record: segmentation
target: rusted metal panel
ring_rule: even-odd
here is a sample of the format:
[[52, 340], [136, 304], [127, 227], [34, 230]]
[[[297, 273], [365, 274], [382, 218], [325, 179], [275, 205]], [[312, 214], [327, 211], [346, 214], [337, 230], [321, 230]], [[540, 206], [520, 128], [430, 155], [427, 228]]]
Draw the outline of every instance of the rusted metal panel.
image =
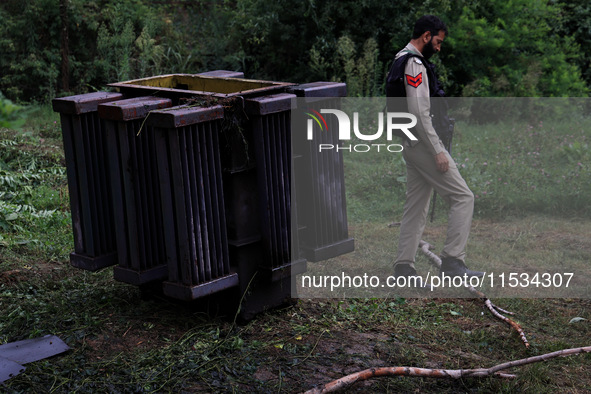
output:
[[249, 96], [266, 95], [275, 92], [283, 92], [287, 87], [295, 85], [292, 83], [267, 81], [237, 78], [222, 78], [209, 76], [205, 76], [201, 74], [169, 74], [109, 84], [109, 86], [117, 88], [123, 93], [132, 96], [151, 94], [157, 94], [164, 97], [180, 97], [203, 96], [222, 98], [237, 96], [247, 97]]
[[107, 171], [106, 144], [104, 137], [102, 123], [97, 114], [98, 104], [120, 99], [122, 95], [118, 93], [98, 92], [62, 98], [53, 100], [53, 107], [60, 115], [68, 181], [74, 240], [74, 252], [70, 255], [71, 264], [77, 267], [93, 271], [117, 263], [111, 200], [109, 196], [109, 184]]
[[246, 113], [254, 115], [266, 115], [279, 112], [291, 111], [293, 101], [297, 96], [293, 94], [284, 93], [279, 94], [248, 99], [244, 103]]
[[[251, 243], [237, 247], [231, 247], [232, 260], [236, 267], [237, 273], [240, 280], [240, 284], [234, 296], [234, 301], [240, 308], [239, 315], [240, 319], [249, 320], [261, 312], [283, 305], [290, 300], [294, 276], [289, 276], [286, 272], [279, 274], [279, 271], [272, 271], [260, 268], [260, 264], [262, 257], [262, 250], [261, 243]], [[296, 268], [301, 266], [292, 264], [287, 272], [292, 273], [296, 273]]]
[[54, 335], [47, 335], [42, 337], [18, 341], [0, 345], [0, 355], [5, 358], [21, 364], [25, 364], [41, 360], [64, 352], [70, 349], [61, 339]]
[[[99, 93], [54, 100], [54, 110], [61, 112], [71, 194], [75, 247], [78, 265], [87, 269], [96, 269], [116, 262], [115, 279], [138, 285], [161, 280], [165, 295], [185, 300], [200, 298], [234, 288], [238, 295], [233, 302], [239, 303], [247, 289], [241, 316], [246, 319], [267, 308], [279, 305], [290, 297], [292, 277], [306, 270], [306, 259], [297, 247], [300, 234], [305, 235], [304, 250], [311, 259], [324, 259], [349, 251], [354, 244], [347, 234], [341, 157], [319, 157], [305, 145], [297, 155], [292, 155], [291, 126], [291, 108], [296, 97], [306, 97], [314, 105], [319, 105], [327, 96], [338, 97], [345, 95], [347, 85], [338, 83], [317, 83], [295, 86], [291, 83], [247, 80], [239, 73], [220, 70], [199, 75], [173, 74], [111, 84], [122, 93]], [[305, 199], [312, 199], [314, 205], [299, 215], [292, 200], [294, 159], [308, 176], [295, 180]], [[332, 178], [325, 183], [310, 178]]]
[[166, 111], [155, 111], [149, 120], [151, 125], [155, 127], [165, 128], [169, 129], [216, 120], [224, 118], [224, 108], [220, 105], [214, 105], [206, 108], [191, 106], [178, 106]]
[[244, 74], [245, 73], [236, 71], [220, 70], [216, 70], [207, 72], [201, 73], [197, 75], [210, 77], [229, 78], [244, 78]]
[[159, 172], [162, 209], [166, 231], [165, 237], [169, 276], [163, 284], [164, 293], [169, 296], [182, 299], [192, 299], [220, 291], [238, 284], [237, 276], [230, 269], [222, 177], [220, 143], [219, 139], [222, 119], [224, 114], [222, 106], [203, 108], [195, 106], [184, 106], [161, 111], [154, 111], [146, 121], [155, 130], [157, 141], [157, 157]]
[[330, 82], [311, 82], [313, 83], [301, 84], [288, 88], [288, 91], [292, 92], [299, 97], [314, 98], [322, 98], [324, 99], [334, 97], [346, 97], [346, 83]]
[[241, 171], [225, 171], [223, 176], [227, 230], [228, 238], [231, 245], [238, 247], [255, 242], [261, 241], [261, 233], [259, 216], [259, 197], [257, 189], [257, 176], [255, 168]]
[[263, 251], [263, 257], [257, 265], [269, 277], [273, 280], [279, 280], [286, 277], [290, 277], [294, 272], [303, 272], [306, 268], [306, 260], [300, 256], [297, 250], [293, 254], [292, 239], [297, 237], [297, 233], [292, 234], [292, 228], [291, 179], [292, 158], [291, 151], [291, 107], [296, 95], [283, 93], [279, 94], [249, 99], [245, 99], [245, 110], [250, 121], [249, 126], [253, 131], [253, 141], [255, 148], [255, 155], [259, 209], [259, 218], [261, 231]]
[[115, 232], [117, 244], [118, 266], [114, 268], [115, 279], [128, 283], [139, 285], [156, 280], [164, 280], [167, 276], [164, 231], [160, 197], [160, 186], [156, 158], [156, 144], [155, 135], [151, 126], [144, 125], [144, 119], [151, 111], [171, 107], [171, 100], [152, 97], [138, 97], [99, 105], [98, 112], [104, 122], [105, 132], [109, 153], [108, 158], [112, 200], [116, 223]]
[[127, 121], [146, 117], [151, 111], [159, 109], [168, 108], [172, 106], [171, 100], [166, 98], [142, 97], [138, 97], [102, 104], [98, 106], [98, 113], [101, 118], [106, 119], [120, 121]]
[[1, 383], [23, 372], [26, 368], [20, 364], [8, 359], [4, 358], [0, 356], [0, 383]]
[[27, 369], [20, 364], [25, 364], [51, 357], [64, 352], [70, 349], [61, 339], [53, 335], [47, 335], [43, 337], [18, 341], [0, 345], [0, 383], [1, 383], [17, 375]]
[[77, 115], [97, 111], [98, 104], [122, 99], [123, 95], [121, 93], [109, 92], [95, 92], [91, 93], [53, 99], [52, 104], [54, 112], [71, 115], [75, 114]]
[[[300, 234], [300, 244], [304, 252], [304, 256], [310, 261], [321, 261], [354, 251], [354, 240], [348, 236], [343, 156], [341, 151], [328, 154], [318, 151], [318, 144], [341, 145], [337, 133], [317, 133], [314, 141], [306, 141], [302, 134], [294, 140], [294, 156], [298, 157], [294, 170], [296, 181], [296, 202], [301, 229]], [[346, 93], [346, 85], [338, 83], [318, 82], [296, 86], [292, 91], [300, 97], [306, 98], [308, 106], [319, 111], [323, 108], [339, 108], [339, 98]], [[327, 117], [328, 129], [339, 129], [335, 117]], [[306, 127], [303, 122], [297, 126], [304, 131]]]
[[215, 294], [224, 290], [238, 286], [239, 279], [237, 273], [231, 273], [228, 275], [215, 278], [202, 284], [198, 284], [193, 286], [189, 286], [169, 281], [165, 282], [164, 289], [166, 295], [180, 300], [189, 301]]

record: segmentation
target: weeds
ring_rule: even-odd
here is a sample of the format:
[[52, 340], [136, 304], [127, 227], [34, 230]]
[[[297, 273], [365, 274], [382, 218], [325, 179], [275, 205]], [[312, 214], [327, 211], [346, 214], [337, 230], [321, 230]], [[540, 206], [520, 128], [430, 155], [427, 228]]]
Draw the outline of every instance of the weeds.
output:
[[33, 127], [25, 125], [25, 129], [18, 131], [7, 129], [0, 129], [0, 231], [0, 243], [6, 247], [28, 248], [34, 255], [50, 261], [64, 258], [68, 253], [69, 246], [63, 242], [70, 242], [70, 221], [67, 190], [66, 172], [63, 163], [59, 127], [55, 114], [47, 111], [46, 107], [27, 109], [31, 115], [28, 124], [34, 123]]

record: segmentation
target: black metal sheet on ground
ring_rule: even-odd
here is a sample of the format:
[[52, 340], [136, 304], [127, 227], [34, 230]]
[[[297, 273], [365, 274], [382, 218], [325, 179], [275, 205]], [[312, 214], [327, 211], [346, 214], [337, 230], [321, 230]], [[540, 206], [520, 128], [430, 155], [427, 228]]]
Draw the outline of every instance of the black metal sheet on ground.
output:
[[53, 335], [48, 335], [43, 337], [19, 341], [6, 344], [0, 346], [0, 357], [13, 361], [20, 364], [25, 364], [57, 355], [70, 349], [61, 339]]
[[1, 383], [19, 374], [25, 370], [25, 367], [11, 360], [1, 357], [0, 358], [0, 383]]

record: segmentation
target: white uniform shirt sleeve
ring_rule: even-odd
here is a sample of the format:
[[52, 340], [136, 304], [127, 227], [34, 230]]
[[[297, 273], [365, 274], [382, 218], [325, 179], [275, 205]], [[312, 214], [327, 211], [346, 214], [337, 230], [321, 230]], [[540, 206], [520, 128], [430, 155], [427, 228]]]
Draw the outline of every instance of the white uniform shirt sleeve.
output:
[[404, 80], [409, 112], [413, 114], [417, 117], [417, 124], [415, 128], [419, 141], [426, 144], [427, 148], [434, 156], [446, 150], [445, 149], [432, 124], [430, 112], [429, 82], [425, 65], [415, 58], [411, 58], [406, 62]]

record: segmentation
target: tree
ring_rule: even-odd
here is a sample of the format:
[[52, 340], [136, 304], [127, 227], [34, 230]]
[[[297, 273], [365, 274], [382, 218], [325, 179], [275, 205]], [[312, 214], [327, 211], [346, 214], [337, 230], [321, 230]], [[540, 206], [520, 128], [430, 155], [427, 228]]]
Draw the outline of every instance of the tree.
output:
[[[563, 0], [558, 3], [561, 8], [559, 16], [554, 22], [554, 27], [561, 36], [573, 37], [579, 48], [589, 48], [591, 45], [591, 4], [585, 0], [571, 0], [565, 1]], [[583, 78], [588, 86], [591, 86], [591, 52], [584, 50], [579, 50], [579, 57], [575, 60], [581, 71]]]
[[581, 58], [579, 47], [570, 36], [562, 35], [553, 27], [553, 23], [560, 15], [560, 7], [547, 1], [513, 0], [491, 0], [473, 3], [469, 6], [460, 4], [450, 14], [450, 35], [445, 44], [450, 47], [445, 52], [444, 62], [447, 66], [453, 81], [452, 95], [477, 96], [586, 96], [588, 89], [581, 77], [577, 62]]
[[62, 83], [61, 86], [62, 90], [66, 91], [70, 91], [69, 82], [69, 47], [68, 24], [68, 0], [60, 0], [60, 8], [61, 30], [61, 46], [60, 50], [61, 56], [61, 79]]
[[504, 96], [581, 96], [587, 94], [588, 88], [583, 76], [591, 83], [590, 55], [579, 49], [590, 44], [588, 32], [591, 21], [591, 7], [583, 0], [427, 0], [419, 3], [409, 0], [391, 2], [379, 0], [342, 1], [338, 0], [241, 0], [176, 2], [136, 0], [5, 0], [0, 3], [0, 88], [13, 101], [45, 101], [58, 95], [103, 89], [106, 83], [159, 74], [184, 72], [195, 73], [216, 69], [242, 70], [248, 78], [296, 82], [300, 83], [323, 79], [347, 82], [355, 95], [379, 95], [388, 68], [395, 54], [410, 38], [414, 21], [425, 13], [437, 14], [448, 24], [450, 33], [441, 54], [434, 58], [443, 84], [449, 95]]

